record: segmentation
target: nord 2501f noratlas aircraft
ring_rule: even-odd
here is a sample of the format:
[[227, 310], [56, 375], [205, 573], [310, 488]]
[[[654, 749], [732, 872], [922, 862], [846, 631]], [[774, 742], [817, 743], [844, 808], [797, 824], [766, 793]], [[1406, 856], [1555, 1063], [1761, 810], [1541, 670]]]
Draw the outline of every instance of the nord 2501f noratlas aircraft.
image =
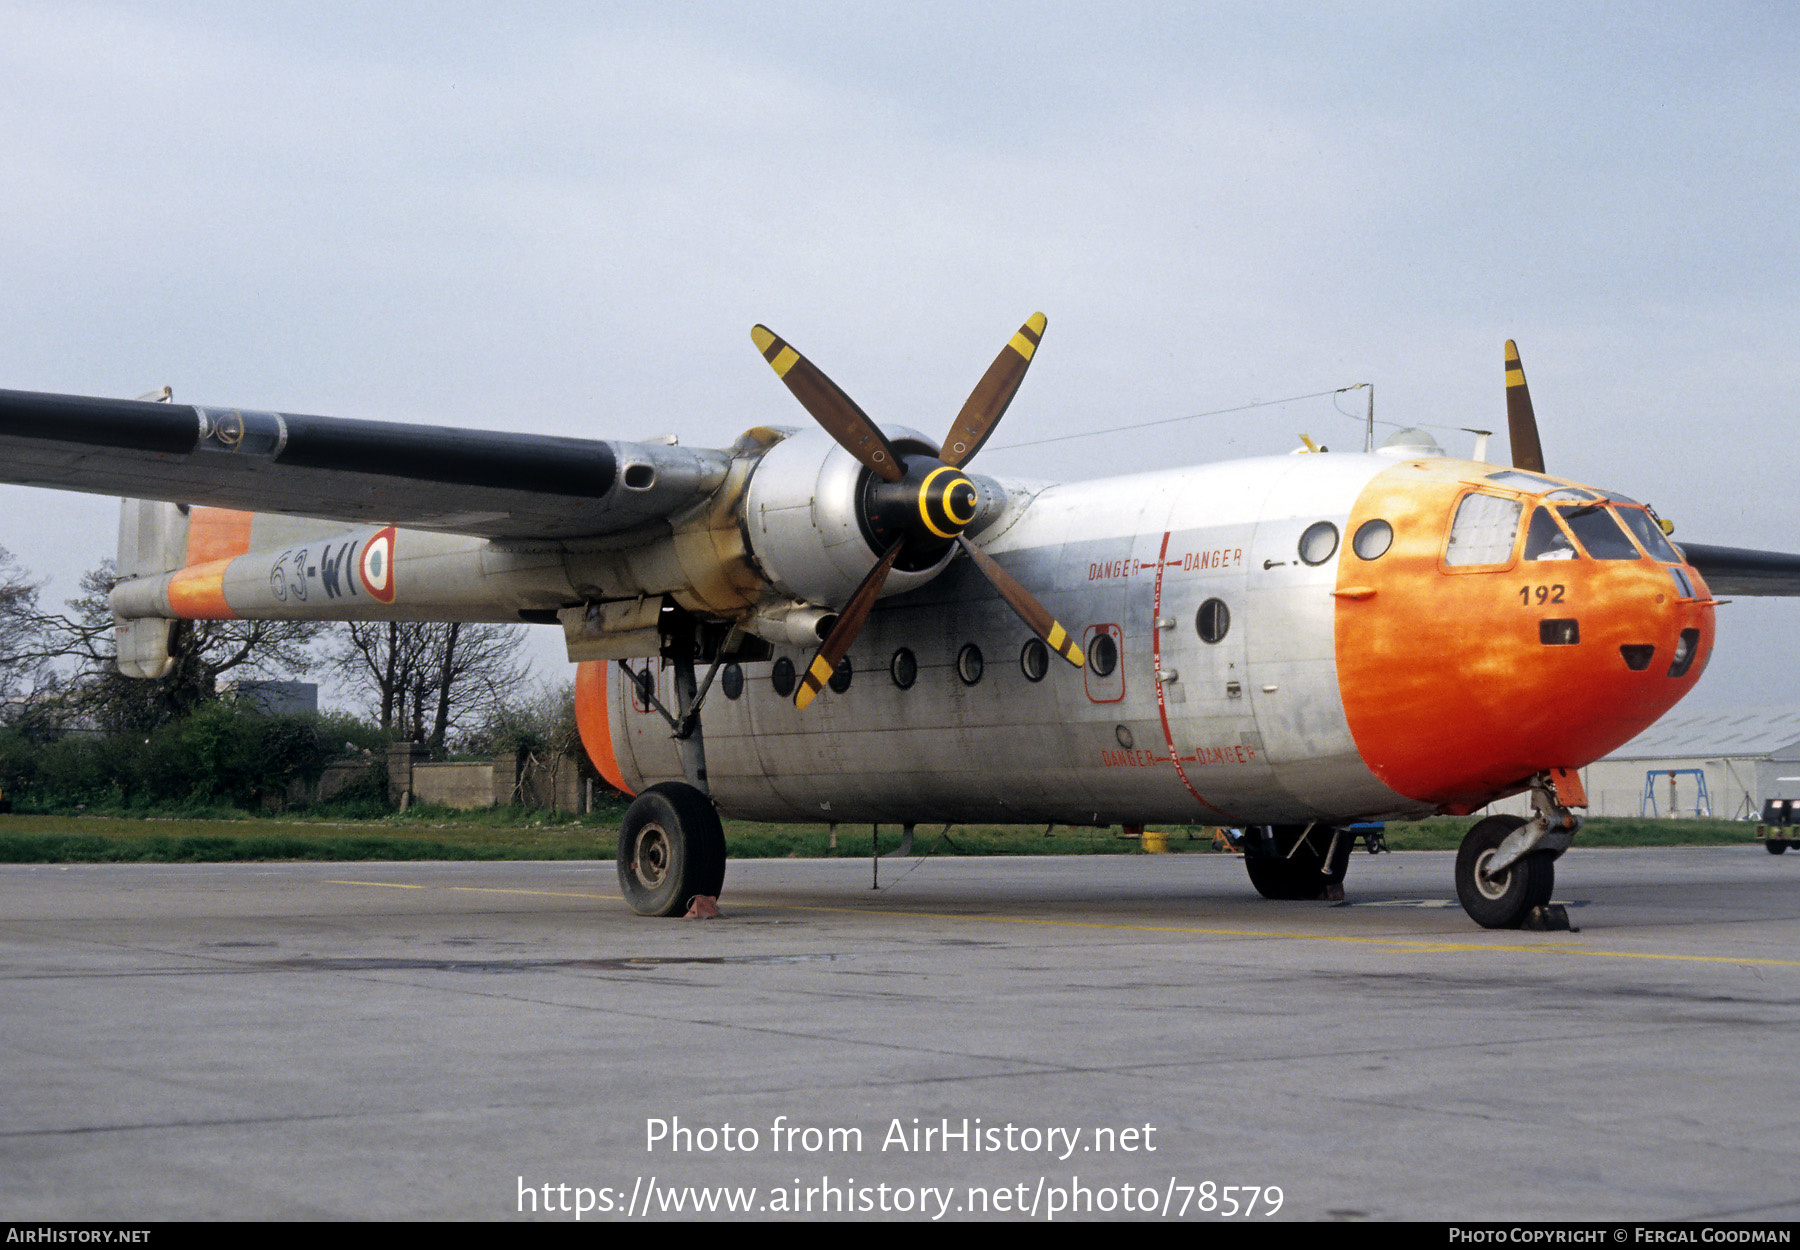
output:
[[968, 470], [1018, 390], [1046, 325], [1040, 313], [1008, 341], [944, 436], [875, 422], [796, 349], [759, 325], [752, 340], [819, 428], [752, 428], [727, 450], [463, 430], [220, 408], [0, 391], [0, 479], [123, 496], [114, 609], [121, 672], [146, 679], [166, 673], [175, 623], [203, 619], [419, 619], [560, 624], [573, 662], [582, 740], [602, 775], [635, 798], [620, 829], [618, 868], [626, 900], [638, 913], [670, 916], [719, 893], [727, 866], [719, 813], [765, 821], [1146, 823], [1205, 822], [1246, 827], [1245, 860], [1253, 886], [1268, 898], [1317, 898], [1342, 882], [1355, 822], [1473, 812], [1499, 797], [1529, 792], [1533, 817], [1491, 816], [1473, 825], [1456, 860], [1458, 897], [1481, 926], [1516, 927], [1549, 902], [1555, 861], [1580, 826], [1580, 769], [1649, 727], [1696, 683], [1712, 647], [1714, 594], [1800, 594], [1800, 557], [1671, 543], [1651, 510], [1619, 494], [1547, 476], [1518, 354], [1506, 344], [1512, 467], [1451, 459], [1417, 431], [1369, 454], [1298, 454], [1049, 486], [1001, 481]]

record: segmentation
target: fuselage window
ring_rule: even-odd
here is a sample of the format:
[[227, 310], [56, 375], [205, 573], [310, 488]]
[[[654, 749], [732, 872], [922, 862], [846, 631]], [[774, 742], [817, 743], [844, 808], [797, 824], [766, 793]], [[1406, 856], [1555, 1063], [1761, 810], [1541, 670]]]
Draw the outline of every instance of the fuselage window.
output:
[[1603, 560], [1633, 560], [1642, 558], [1610, 510], [1599, 503], [1561, 508], [1563, 518], [1582, 547], [1593, 558]]
[[1527, 534], [1524, 557], [1527, 561], [1572, 560], [1580, 557], [1574, 545], [1556, 522], [1549, 508], [1540, 507], [1534, 510]]
[[1118, 645], [1110, 633], [1097, 633], [1094, 637], [1086, 658], [1090, 668], [1097, 677], [1107, 677], [1116, 669], [1119, 659]]
[[796, 677], [794, 663], [784, 655], [776, 660], [771, 671], [771, 682], [776, 695], [785, 698], [791, 696], [794, 690]]
[[1040, 681], [1047, 675], [1049, 664], [1048, 648], [1040, 639], [1032, 638], [1025, 643], [1020, 654], [1020, 668], [1028, 680], [1035, 683]]
[[1204, 641], [1210, 644], [1216, 644], [1226, 636], [1230, 625], [1230, 613], [1226, 604], [1220, 599], [1212, 598], [1205, 601], [1199, 608], [1196, 615], [1196, 628], [1198, 636]]
[[1393, 541], [1393, 529], [1385, 520], [1375, 519], [1366, 522], [1358, 528], [1353, 539], [1353, 550], [1358, 557], [1366, 561], [1378, 559], [1388, 551]]
[[1310, 526], [1303, 532], [1298, 545], [1298, 555], [1308, 565], [1314, 566], [1324, 563], [1336, 552], [1339, 536], [1336, 526], [1327, 521], [1319, 521]]
[[1449, 566], [1471, 566], [1505, 564], [1510, 561], [1523, 507], [1517, 500], [1476, 492], [1464, 497], [1457, 509], [1450, 533], [1444, 561]]
[[890, 662], [890, 674], [895, 686], [903, 690], [911, 688], [917, 679], [918, 668], [916, 658], [909, 648], [901, 647], [894, 652]]
[[980, 648], [973, 643], [962, 646], [957, 658], [957, 670], [959, 677], [966, 686], [973, 686], [981, 680], [984, 670], [984, 660]]
[[848, 690], [851, 684], [853, 675], [853, 667], [850, 659], [847, 655], [839, 661], [828, 683], [830, 689], [840, 694]]
[[741, 666], [734, 661], [725, 665], [720, 675], [720, 686], [727, 699], [736, 700], [743, 694], [744, 680]]

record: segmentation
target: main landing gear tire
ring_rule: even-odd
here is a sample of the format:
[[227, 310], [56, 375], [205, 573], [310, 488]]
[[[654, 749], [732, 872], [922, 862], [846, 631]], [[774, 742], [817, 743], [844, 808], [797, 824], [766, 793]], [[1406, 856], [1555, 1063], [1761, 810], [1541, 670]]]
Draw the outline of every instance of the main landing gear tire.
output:
[[684, 783], [672, 782], [653, 785], [638, 795], [628, 809], [620, 828], [617, 860], [619, 880], [625, 901], [638, 915], [673, 916], [684, 914], [693, 895], [717, 896], [721, 891], [726, 869], [726, 847], [718, 813], [706, 795]]
[[1528, 822], [1522, 817], [1492, 816], [1476, 824], [1465, 837], [1458, 851], [1455, 874], [1458, 897], [1467, 913], [1478, 925], [1493, 929], [1519, 928], [1534, 908], [1548, 904], [1554, 887], [1554, 854], [1545, 851], [1531, 852], [1494, 877], [1487, 877], [1482, 871], [1508, 836]]
[[1353, 839], [1346, 833], [1339, 833], [1331, 864], [1325, 864], [1325, 851], [1331, 846], [1333, 829], [1313, 827], [1309, 838], [1307, 826], [1274, 826], [1248, 830], [1243, 841], [1244, 863], [1253, 886], [1266, 900], [1313, 900], [1325, 897], [1345, 879]]

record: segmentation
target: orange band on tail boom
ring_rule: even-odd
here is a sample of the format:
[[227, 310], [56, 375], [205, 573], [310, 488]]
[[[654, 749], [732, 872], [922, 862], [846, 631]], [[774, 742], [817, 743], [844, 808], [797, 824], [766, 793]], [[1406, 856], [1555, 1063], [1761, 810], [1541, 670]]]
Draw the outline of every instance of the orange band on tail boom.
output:
[[191, 620], [232, 620], [240, 619], [227, 602], [223, 592], [223, 578], [231, 559], [220, 559], [203, 564], [182, 569], [171, 575], [168, 590], [169, 607], [179, 618]]

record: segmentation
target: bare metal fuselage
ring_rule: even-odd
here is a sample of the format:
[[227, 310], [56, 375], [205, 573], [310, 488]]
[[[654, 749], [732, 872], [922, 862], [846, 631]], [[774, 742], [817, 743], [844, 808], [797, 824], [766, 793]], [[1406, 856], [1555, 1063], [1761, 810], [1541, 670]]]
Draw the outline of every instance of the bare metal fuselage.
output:
[[[852, 649], [850, 688], [828, 692], [802, 714], [774, 686], [779, 662], [802, 666], [811, 653], [779, 648], [775, 660], [744, 664], [738, 698], [714, 690], [703, 709], [709, 784], [727, 814], [765, 820], [991, 821], [1093, 823], [1298, 821], [1423, 810], [1381, 783], [1363, 763], [1346, 722], [1334, 653], [1333, 620], [1337, 557], [1309, 566], [1296, 553], [1306, 527], [1325, 519], [1342, 531], [1356, 498], [1373, 475], [1394, 464], [1384, 457], [1302, 455], [1048, 487], [984, 547], [1079, 635], [1090, 666], [1081, 671], [1054, 660], [1042, 680], [1031, 680], [1021, 656], [1032, 637], [1011, 610], [961, 561], [924, 588], [883, 600]], [[608, 684], [612, 746], [621, 773], [633, 789], [682, 778], [681, 762], [663, 719], [644, 707], [616, 671]], [[1203, 641], [1196, 619], [1203, 602], [1223, 602], [1231, 623], [1219, 642]], [[916, 681], [902, 689], [892, 673], [902, 648], [917, 663]], [[1110, 673], [1094, 662], [1104, 633], [1117, 651]], [[970, 682], [969, 646], [981, 652], [980, 680]], [[660, 674], [661, 699], [672, 704], [669, 674]]]

